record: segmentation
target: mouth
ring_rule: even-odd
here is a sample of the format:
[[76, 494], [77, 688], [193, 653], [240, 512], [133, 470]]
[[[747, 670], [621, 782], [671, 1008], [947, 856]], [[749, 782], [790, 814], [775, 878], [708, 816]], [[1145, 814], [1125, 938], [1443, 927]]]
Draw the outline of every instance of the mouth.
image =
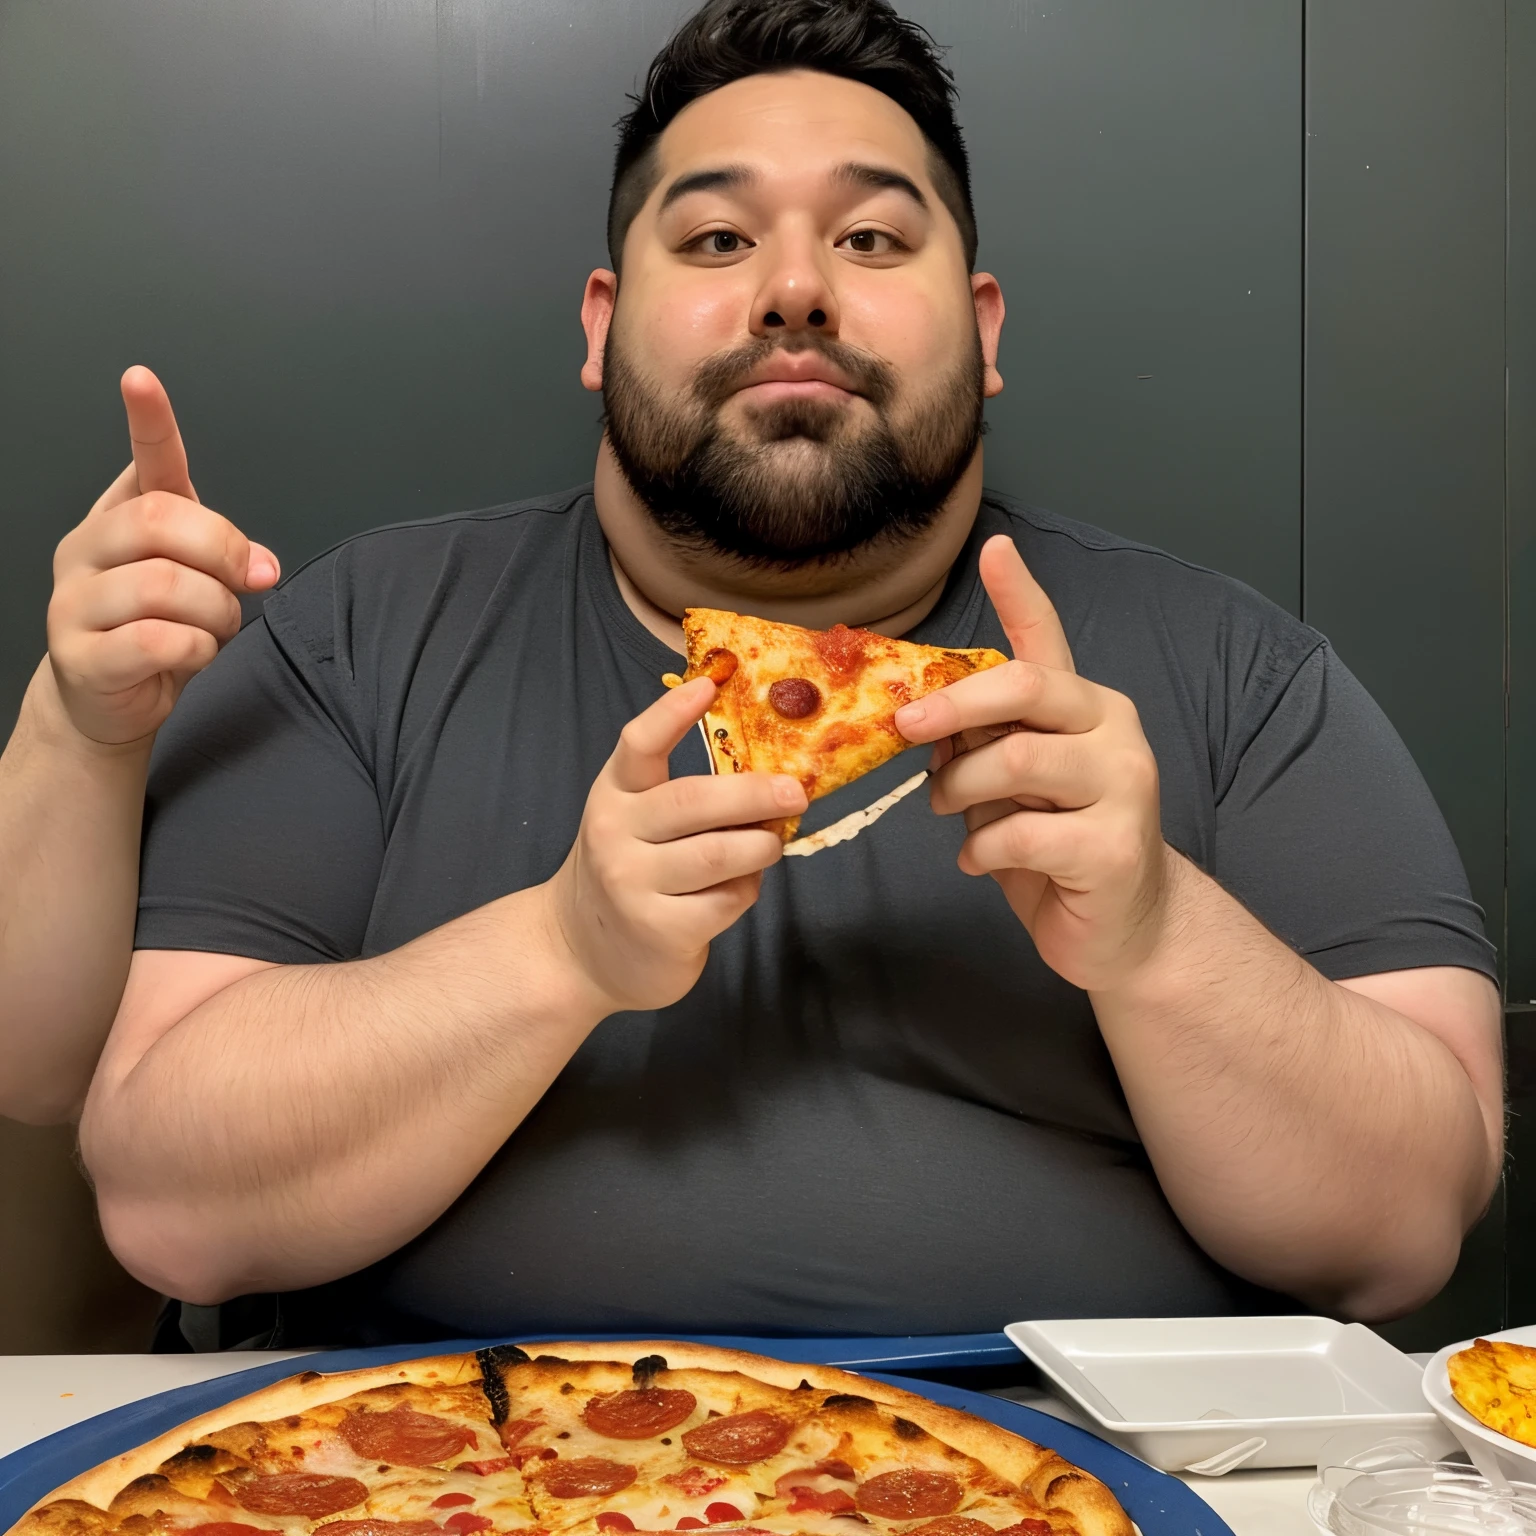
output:
[[775, 355], [754, 370], [736, 393], [745, 403], [764, 406], [786, 401], [810, 401], [845, 402], [861, 396], [846, 374], [821, 355], [801, 352]]
[[737, 398], [750, 405], [765, 407], [781, 402], [814, 400], [833, 402], [845, 402], [860, 398], [857, 392], [826, 379], [807, 378], [803, 379], [772, 379], [752, 382], [743, 386], [736, 392]]

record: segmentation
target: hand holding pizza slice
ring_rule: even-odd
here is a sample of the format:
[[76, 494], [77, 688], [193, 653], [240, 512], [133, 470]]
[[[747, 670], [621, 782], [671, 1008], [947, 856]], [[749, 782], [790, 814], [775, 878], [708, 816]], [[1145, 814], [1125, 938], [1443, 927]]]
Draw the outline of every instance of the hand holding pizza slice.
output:
[[964, 813], [969, 833], [958, 859], [964, 872], [995, 877], [1047, 964], [1068, 981], [1091, 992], [1119, 987], [1152, 953], [1163, 933], [1170, 889], [1186, 868], [1162, 839], [1158, 767], [1129, 697], [1076, 675], [1069, 644], [1055, 609], [1008, 538], [996, 535], [981, 549], [980, 573], [1014, 651], [1015, 660], [901, 708], [895, 722], [908, 741], [936, 743], [930, 800], [940, 814]]

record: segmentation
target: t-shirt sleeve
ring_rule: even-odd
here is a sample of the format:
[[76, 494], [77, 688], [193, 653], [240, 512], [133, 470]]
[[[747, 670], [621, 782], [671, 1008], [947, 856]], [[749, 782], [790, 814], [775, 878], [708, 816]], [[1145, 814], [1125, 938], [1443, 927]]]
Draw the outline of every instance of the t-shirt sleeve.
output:
[[1496, 976], [1495, 951], [1484, 935], [1482, 913], [1471, 897], [1461, 860], [1434, 799], [1402, 741], [1375, 702], [1326, 644], [1318, 644], [1301, 662], [1241, 751], [1218, 798], [1213, 875], [1270, 927], [1330, 979], [1449, 964]]
[[381, 813], [374, 782], [322, 681], [306, 674], [302, 645], [280, 645], [268, 616], [251, 622], [187, 688], [157, 740], [147, 792], [136, 947], [226, 952], [287, 965], [353, 959], [361, 953], [383, 853]]

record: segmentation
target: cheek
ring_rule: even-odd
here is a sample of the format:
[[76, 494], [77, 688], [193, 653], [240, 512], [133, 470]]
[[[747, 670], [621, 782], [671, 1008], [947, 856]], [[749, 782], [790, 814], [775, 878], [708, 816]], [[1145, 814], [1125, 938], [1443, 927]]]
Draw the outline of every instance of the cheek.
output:
[[748, 336], [749, 293], [738, 292], [738, 285], [722, 280], [717, 272], [712, 283], [658, 287], [639, 297], [635, 312], [642, 317], [635, 334], [640, 359], [655, 373], [676, 381], [686, 379], [700, 362], [724, 350], [741, 344]]
[[974, 323], [971, 310], [960, 311], [947, 297], [922, 287], [893, 281], [891, 272], [862, 273], [839, 293], [841, 339], [866, 349], [889, 361], [906, 380], [921, 377], [925, 371], [949, 367], [962, 345], [968, 345], [968, 333]]

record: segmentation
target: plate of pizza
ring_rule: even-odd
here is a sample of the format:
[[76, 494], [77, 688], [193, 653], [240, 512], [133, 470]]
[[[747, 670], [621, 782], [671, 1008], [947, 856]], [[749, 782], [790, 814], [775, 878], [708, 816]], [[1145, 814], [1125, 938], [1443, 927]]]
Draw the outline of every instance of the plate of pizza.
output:
[[[103, 1415], [0, 1461], [0, 1500], [37, 1481], [36, 1462], [74, 1474], [20, 1510], [5, 1536], [492, 1536], [627, 1536], [718, 1529], [722, 1536], [853, 1536], [860, 1525], [866, 1536], [1129, 1536], [1139, 1526], [1144, 1536], [1195, 1528], [1219, 1536], [1226, 1529], [1192, 1490], [1071, 1426], [1006, 1401], [923, 1382], [923, 1396], [889, 1379], [697, 1342], [605, 1340], [510, 1344], [404, 1360], [393, 1357], [357, 1369], [291, 1374], [180, 1422], [168, 1403], [160, 1432], [90, 1466], [83, 1463], [106, 1444], [90, 1428], [144, 1404]], [[199, 1385], [226, 1399], [241, 1387], [235, 1376]]]

